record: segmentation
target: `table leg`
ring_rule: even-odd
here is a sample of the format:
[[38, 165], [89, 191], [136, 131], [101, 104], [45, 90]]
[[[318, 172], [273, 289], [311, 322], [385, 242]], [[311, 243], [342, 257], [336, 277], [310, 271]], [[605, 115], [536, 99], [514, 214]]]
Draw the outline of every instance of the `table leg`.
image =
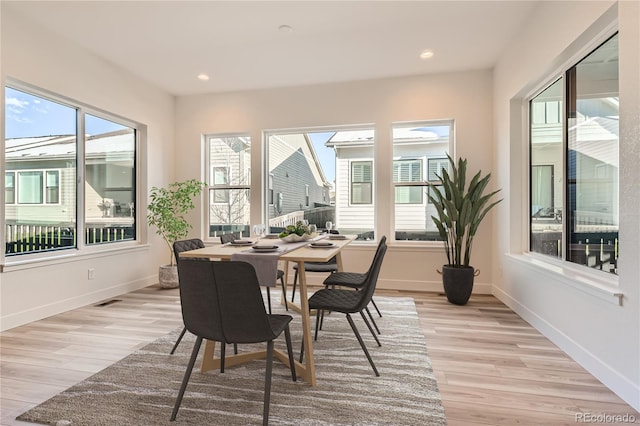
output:
[[300, 375], [312, 386], [316, 386], [316, 381], [315, 366], [313, 348], [313, 340], [311, 331], [310, 314], [308, 303], [308, 299], [306, 275], [303, 261], [298, 261], [298, 278], [300, 301], [300, 306], [302, 323], [304, 351], [305, 371]]
[[287, 305], [287, 298], [286, 294], [288, 290], [288, 286], [289, 266], [289, 261], [284, 261], [284, 278], [283, 276], [284, 282], [284, 288], [285, 290], [281, 296], [281, 302], [280, 300], [281, 305]]

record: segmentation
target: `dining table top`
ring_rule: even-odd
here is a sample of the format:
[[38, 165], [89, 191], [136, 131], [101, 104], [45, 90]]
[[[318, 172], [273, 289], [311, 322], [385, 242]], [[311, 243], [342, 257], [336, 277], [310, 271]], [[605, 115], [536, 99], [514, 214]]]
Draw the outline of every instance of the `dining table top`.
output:
[[[244, 252], [251, 253], [261, 253], [251, 248], [257, 245], [272, 244], [283, 248], [279, 252], [279, 260], [297, 261], [326, 262], [340, 252], [342, 248], [350, 243], [358, 237], [355, 235], [347, 235], [339, 234], [341, 239], [332, 238], [322, 235], [315, 239], [300, 243], [287, 243], [279, 239], [263, 238], [246, 245], [226, 244], [215, 244], [198, 249], [186, 251], [179, 254], [183, 258], [206, 258], [228, 260], [235, 254]], [[333, 243], [332, 247], [312, 247], [311, 243], [319, 240]], [[289, 246], [294, 249], [288, 250]]]

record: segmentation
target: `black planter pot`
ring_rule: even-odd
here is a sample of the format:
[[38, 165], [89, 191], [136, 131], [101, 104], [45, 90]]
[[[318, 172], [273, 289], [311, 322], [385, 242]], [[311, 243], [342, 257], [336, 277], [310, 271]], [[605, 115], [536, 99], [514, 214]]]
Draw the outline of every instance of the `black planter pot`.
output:
[[447, 299], [450, 303], [458, 305], [465, 305], [468, 301], [472, 292], [475, 271], [473, 267], [466, 267], [462, 266], [460, 267], [449, 265], [443, 265], [442, 275], [444, 288]]

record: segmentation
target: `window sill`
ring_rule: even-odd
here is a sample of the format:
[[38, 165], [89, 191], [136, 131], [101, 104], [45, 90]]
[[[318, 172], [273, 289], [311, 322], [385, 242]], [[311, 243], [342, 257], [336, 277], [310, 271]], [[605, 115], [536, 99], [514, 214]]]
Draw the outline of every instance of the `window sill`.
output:
[[92, 247], [81, 252], [75, 249], [71, 249], [58, 252], [50, 252], [40, 257], [32, 257], [25, 259], [20, 259], [12, 256], [9, 260], [5, 259], [5, 263], [0, 266], [0, 272], [4, 273], [42, 267], [46, 267], [71, 262], [107, 256], [144, 250], [146, 250], [151, 246], [148, 244], [139, 244], [134, 242], [132, 243], [125, 243], [106, 248], [102, 246], [97, 249]]
[[540, 257], [534, 254], [527, 253], [523, 254], [506, 254], [506, 258], [513, 262], [526, 267], [536, 272], [544, 274], [550, 278], [610, 303], [622, 306], [624, 294], [620, 291], [618, 283], [618, 277], [612, 274], [600, 273], [583, 268], [579, 266]]

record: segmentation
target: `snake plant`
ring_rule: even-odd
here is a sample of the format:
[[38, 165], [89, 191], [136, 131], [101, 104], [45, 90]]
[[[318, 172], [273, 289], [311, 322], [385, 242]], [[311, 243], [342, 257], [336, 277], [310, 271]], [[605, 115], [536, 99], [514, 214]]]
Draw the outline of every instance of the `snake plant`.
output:
[[467, 160], [459, 157], [457, 166], [453, 159], [447, 154], [450, 165], [450, 172], [443, 168], [441, 176], [436, 174], [441, 183], [441, 188], [433, 186], [432, 194], [427, 194], [437, 211], [439, 217], [431, 216], [445, 245], [449, 265], [457, 267], [468, 267], [474, 237], [480, 224], [489, 210], [499, 203], [502, 199], [490, 203], [491, 198], [501, 190], [499, 190], [483, 195], [490, 178], [490, 173], [484, 176], [478, 171], [467, 187], [466, 182]]

